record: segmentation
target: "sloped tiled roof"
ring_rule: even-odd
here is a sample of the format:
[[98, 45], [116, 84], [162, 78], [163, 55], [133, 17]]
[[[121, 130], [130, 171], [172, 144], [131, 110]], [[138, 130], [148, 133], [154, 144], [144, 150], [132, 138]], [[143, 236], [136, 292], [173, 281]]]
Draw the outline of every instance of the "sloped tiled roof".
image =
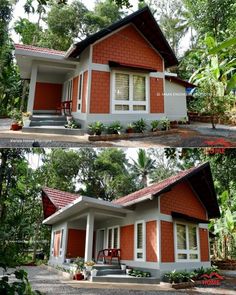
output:
[[46, 194], [53, 204], [57, 209], [58, 210], [68, 205], [81, 196], [79, 194], [75, 194], [62, 191], [59, 190], [46, 187], [45, 187], [42, 189], [45, 194]]
[[47, 48], [33, 46], [31, 45], [15, 44], [14, 43], [15, 49], [19, 49], [28, 51], [32, 51], [40, 53], [50, 54], [64, 56], [66, 52], [65, 51], [61, 51]]
[[113, 201], [116, 205], [117, 204], [125, 206], [129, 204], [129, 203], [133, 201], [137, 201], [141, 198], [143, 198], [146, 194], [148, 199], [152, 194], [157, 194], [159, 193], [183, 178], [188, 175], [195, 171], [205, 164], [204, 164], [197, 167], [193, 167], [187, 170], [179, 172], [178, 174], [170, 177], [160, 182], [156, 183], [153, 184], [140, 190], [120, 198]]

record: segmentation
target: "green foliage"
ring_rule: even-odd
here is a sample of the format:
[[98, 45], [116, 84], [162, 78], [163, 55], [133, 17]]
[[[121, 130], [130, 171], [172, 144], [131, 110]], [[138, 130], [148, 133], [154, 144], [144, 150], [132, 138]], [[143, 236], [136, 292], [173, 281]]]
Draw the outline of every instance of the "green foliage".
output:
[[20, 122], [22, 120], [22, 116], [21, 112], [17, 109], [13, 109], [9, 114], [12, 119], [16, 122]]
[[84, 258], [80, 257], [77, 257], [74, 262], [75, 265], [76, 263], [77, 267], [77, 271], [82, 272], [85, 267]]
[[152, 131], [157, 131], [160, 124], [161, 123], [157, 120], [153, 120], [152, 122], [151, 120], [151, 125]]
[[143, 278], [151, 277], [151, 273], [149, 272], [145, 272], [140, 270], [136, 270], [134, 269], [128, 273], [130, 274], [128, 275], [139, 278], [145, 277]]
[[74, 129], [80, 129], [81, 128], [81, 124], [77, 122], [73, 119], [69, 121], [65, 126], [65, 128]]
[[159, 122], [159, 124], [160, 124], [162, 129], [167, 130], [171, 129], [170, 128], [170, 120], [166, 117], [162, 118], [161, 119]]
[[139, 133], [143, 133], [146, 129], [147, 128], [147, 124], [145, 120], [141, 118], [141, 119], [132, 123], [133, 129], [134, 127], [135, 132]]
[[28, 19], [24, 18], [19, 18], [15, 23], [14, 29], [16, 33], [20, 35], [20, 41], [24, 44], [33, 45], [37, 45], [38, 42], [40, 38], [42, 32], [42, 28], [41, 28], [35, 23], [30, 22]]
[[17, 281], [10, 283], [9, 280], [9, 276], [10, 274], [3, 276], [0, 280], [0, 293], [3, 294], [17, 294], [21, 295], [24, 294], [31, 295], [42, 294], [41, 292], [37, 291], [33, 291], [29, 282], [28, 279], [27, 273], [23, 270], [21, 269], [19, 270], [18, 270], [13, 273], [18, 281]]
[[95, 122], [88, 125], [89, 132], [90, 131], [92, 134], [99, 135], [101, 134], [104, 129], [105, 131], [105, 126], [102, 122], [98, 121]]
[[118, 121], [116, 121], [112, 123], [107, 127], [108, 133], [113, 134], [117, 134], [121, 131], [122, 127], [121, 123]]

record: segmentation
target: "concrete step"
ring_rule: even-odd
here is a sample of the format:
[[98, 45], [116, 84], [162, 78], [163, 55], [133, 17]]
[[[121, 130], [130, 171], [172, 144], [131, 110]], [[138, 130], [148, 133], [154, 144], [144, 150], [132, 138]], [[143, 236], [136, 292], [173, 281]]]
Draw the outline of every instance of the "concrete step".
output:
[[126, 271], [124, 271], [120, 269], [99, 269], [97, 275], [99, 276], [114, 275], [122, 275], [126, 274]]
[[120, 265], [116, 264], [101, 264], [103, 263], [99, 264], [100, 263], [96, 264], [95, 263], [94, 268], [98, 270], [116, 269], [121, 270], [121, 269]]
[[68, 129], [62, 126], [33, 126], [31, 127], [24, 127], [22, 128], [22, 132], [29, 133], [38, 133], [49, 134], [68, 135], [74, 135], [81, 136], [85, 134], [85, 130], [83, 129]]
[[128, 283], [153, 284], [158, 284], [160, 283], [160, 279], [156, 278], [157, 277], [143, 278], [138, 278], [127, 275], [126, 274], [122, 275], [110, 274], [112, 275], [107, 275], [101, 276], [91, 277], [91, 281], [94, 282], [119, 283]]
[[32, 120], [30, 124], [30, 126], [63, 126], [68, 122], [65, 120], [44, 120], [38, 121], [40, 120], [34, 121]]

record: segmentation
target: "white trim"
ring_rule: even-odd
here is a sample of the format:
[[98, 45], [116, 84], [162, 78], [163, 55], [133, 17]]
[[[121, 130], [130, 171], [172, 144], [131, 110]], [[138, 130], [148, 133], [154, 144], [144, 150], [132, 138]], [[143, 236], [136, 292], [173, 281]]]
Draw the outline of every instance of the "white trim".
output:
[[[150, 112], [150, 79], [148, 74], [140, 72], [129, 71], [123, 70], [112, 70], [111, 73], [111, 93], [112, 91], [111, 100], [112, 114], [146, 114]], [[119, 73], [120, 74], [124, 74], [129, 75], [129, 100], [115, 100], [115, 75]], [[145, 94], [146, 100], [144, 101], [137, 101], [133, 100], [133, 76], [136, 76], [135, 75], [144, 77], [145, 79]], [[119, 111], [115, 110], [115, 105], [129, 105], [129, 110], [127, 111]], [[146, 110], [144, 111], [134, 111], [133, 108], [134, 105], [141, 106], [146, 106]]]
[[31, 73], [29, 89], [28, 102], [27, 107], [27, 111], [33, 113], [34, 104], [35, 98], [36, 87], [38, 71], [38, 68], [37, 64], [33, 63]]
[[91, 70], [97, 71], [110, 72], [111, 72], [111, 70], [109, 66], [110, 65], [105, 64], [101, 64], [93, 63], [91, 65]]
[[[85, 72], [81, 71], [78, 76], [78, 89], [76, 97], [77, 97], [76, 108], [76, 112], [81, 113], [82, 111], [83, 92], [84, 88], [83, 90], [84, 74], [84, 73]], [[80, 86], [81, 88], [81, 94], [80, 91]], [[80, 103], [80, 109], [78, 108], [79, 106]]]
[[160, 78], [164, 80], [164, 76], [165, 77], [163, 73], [164, 72], [150, 72], [149, 76], [153, 78]]
[[[137, 220], [139, 221], [135, 221], [134, 240], [134, 260], [137, 261], [146, 261], [146, 224], [144, 220]], [[138, 224], [142, 224], [142, 231], [143, 235], [142, 240], [142, 248], [137, 249], [137, 226]], [[138, 258], [137, 255], [140, 253], [142, 253], [142, 258]]]
[[111, 248], [116, 248], [114, 246], [114, 229], [118, 228], [117, 229], [117, 249], [121, 248], [120, 247], [120, 226], [118, 225], [110, 227], [107, 228], [107, 235], [106, 244], [107, 248], [110, 248], [109, 245], [109, 230], [111, 230], [112, 239], [111, 244]]
[[[175, 221], [174, 224], [174, 244], [175, 258], [175, 262], [200, 262], [200, 252], [199, 233], [199, 228], [197, 224], [193, 224], [185, 222], [177, 221]], [[184, 225], [186, 230], [186, 249], [181, 250], [177, 248], [177, 224]], [[189, 226], [197, 227], [196, 228], [197, 246], [197, 250], [189, 250]], [[178, 259], [178, 254], [185, 254], [187, 255], [187, 259]], [[191, 259], [188, 257], [192, 254], [194, 254], [198, 255], [198, 258], [196, 259]]]
[[159, 270], [160, 268], [159, 263], [155, 262], [138, 261], [132, 260], [121, 260], [121, 263], [125, 264], [132, 267], [137, 267], [141, 268], [150, 269]]

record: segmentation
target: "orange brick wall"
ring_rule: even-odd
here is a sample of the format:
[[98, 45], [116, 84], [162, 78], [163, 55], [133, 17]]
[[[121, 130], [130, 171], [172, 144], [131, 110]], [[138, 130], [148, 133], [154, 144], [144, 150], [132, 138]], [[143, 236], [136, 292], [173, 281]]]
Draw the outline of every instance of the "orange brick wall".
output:
[[67, 250], [66, 255], [68, 258], [68, 253], [70, 257], [84, 257], [85, 247], [85, 242], [86, 232], [85, 230], [69, 229], [68, 228], [68, 233]]
[[159, 55], [139, 33], [131, 24], [116, 33], [99, 42], [93, 46], [93, 63], [108, 64], [109, 59], [110, 60], [118, 62], [131, 64], [155, 68], [159, 71], [163, 71], [163, 60]]
[[148, 221], [150, 222], [146, 222], [146, 261], [153, 262], [157, 262], [157, 222], [155, 221]]
[[72, 99], [72, 111], [75, 112], [77, 111], [77, 104], [78, 88], [78, 84], [79, 78], [78, 76], [73, 79], [73, 84]]
[[198, 199], [194, 194], [188, 184], [185, 182], [186, 183], [181, 183], [177, 185], [169, 192], [168, 192], [161, 196], [160, 201], [160, 207], [161, 213], [171, 215], [171, 211], [173, 211], [191, 216], [197, 218], [206, 220], [206, 210]]
[[208, 234], [208, 230], [206, 229], [201, 229], [200, 227], [199, 231], [200, 243], [200, 255], [201, 261], [209, 261], [209, 247]]
[[85, 71], [83, 75], [83, 86], [82, 101], [82, 113], [85, 113], [86, 111], [86, 100], [87, 92], [88, 76], [88, 71]]
[[150, 78], [150, 112], [153, 113], [164, 113], [164, 90], [163, 79], [157, 78]]
[[110, 113], [110, 73], [108, 72], [96, 71], [92, 71], [91, 93], [90, 98], [90, 113]]
[[48, 83], [37, 82], [36, 85], [35, 94], [34, 105], [33, 109], [36, 110], [55, 110], [60, 106], [62, 98], [62, 84], [58, 84]]
[[173, 223], [171, 222], [161, 221], [161, 262], [173, 262], [175, 261], [174, 252], [174, 232]]
[[133, 260], [134, 258], [134, 225], [128, 225], [126, 226], [122, 226], [120, 229], [120, 240], [121, 258], [123, 260]]

